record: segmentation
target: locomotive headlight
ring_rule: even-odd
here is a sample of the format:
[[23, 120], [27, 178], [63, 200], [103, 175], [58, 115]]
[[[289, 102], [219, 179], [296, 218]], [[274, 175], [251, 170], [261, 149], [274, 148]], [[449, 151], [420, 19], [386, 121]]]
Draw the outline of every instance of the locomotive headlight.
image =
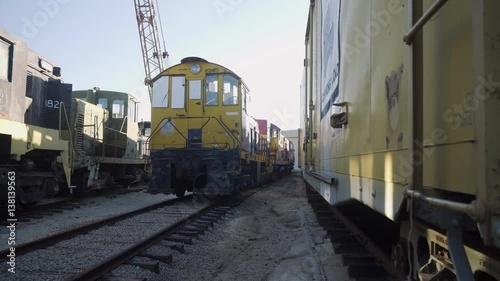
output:
[[198, 74], [201, 70], [201, 68], [199, 64], [193, 64], [190, 69], [191, 73], [194, 74]]

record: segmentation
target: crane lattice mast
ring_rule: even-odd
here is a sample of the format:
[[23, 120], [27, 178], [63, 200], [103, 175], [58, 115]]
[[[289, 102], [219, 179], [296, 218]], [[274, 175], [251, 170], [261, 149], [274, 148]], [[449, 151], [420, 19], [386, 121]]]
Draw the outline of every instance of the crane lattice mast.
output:
[[164, 70], [164, 59], [168, 57], [168, 52], [165, 50], [161, 50], [160, 38], [157, 26], [155, 10], [153, 0], [134, 0], [135, 4], [136, 15], [143, 58], [144, 65], [146, 76], [144, 81], [148, 88], [150, 100], [152, 100], [152, 88], [151, 83], [153, 78], [162, 71]]

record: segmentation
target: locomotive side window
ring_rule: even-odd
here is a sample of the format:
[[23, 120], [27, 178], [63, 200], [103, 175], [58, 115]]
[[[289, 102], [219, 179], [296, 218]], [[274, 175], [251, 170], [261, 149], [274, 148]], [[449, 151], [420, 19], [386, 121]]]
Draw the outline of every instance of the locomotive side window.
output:
[[248, 92], [245, 86], [243, 85], [242, 89], [243, 93], [243, 98], [242, 96], [243, 102], [243, 111], [246, 112], [247, 108], [247, 98]]
[[217, 96], [218, 88], [218, 76], [216, 75], [207, 75], [206, 78], [206, 85], [205, 104], [208, 105], [217, 105], [218, 103], [218, 94]]
[[184, 108], [185, 106], [185, 92], [186, 94], [185, 87], [185, 77], [179, 76], [173, 76], [172, 79], [172, 108]]
[[124, 101], [122, 100], [114, 100], [112, 106], [112, 117], [115, 118], [123, 118], [124, 116]]
[[99, 98], [98, 101], [97, 107], [98, 106], [102, 108], [107, 109], [108, 107], [108, 99], [106, 98]]
[[0, 79], [6, 80], [10, 82], [11, 80], [11, 73], [12, 57], [11, 50], [12, 46], [11, 44], [6, 42], [0, 38]]
[[152, 107], [161, 107], [168, 108], [169, 104], [168, 102], [169, 86], [169, 76], [163, 76], [156, 80], [153, 84], [153, 92]]
[[189, 98], [192, 99], [201, 99], [201, 80], [193, 80], [189, 81]]
[[254, 132], [254, 147], [253, 149], [255, 153], [260, 153], [259, 148], [259, 136], [256, 129], [252, 132]]
[[224, 73], [223, 78], [224, 82], [223, 83], [224, 87], [223, 88], [224, 92], [223, 97], [223, 105], [237, 105], [238, 103], [238, 80], [234, 77], [230, 75]]
[[138, 116], [138, 102], [135, 102], [134, 99], [129, 99], [128, 108], [128, 116], [129, 120], [132, 120], [133, 122], [137, 122]]

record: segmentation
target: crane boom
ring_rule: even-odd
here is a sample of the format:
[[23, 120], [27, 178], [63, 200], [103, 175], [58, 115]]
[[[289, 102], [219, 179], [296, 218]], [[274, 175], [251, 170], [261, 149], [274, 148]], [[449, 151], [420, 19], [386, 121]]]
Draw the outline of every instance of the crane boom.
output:
[[161, 48], [160, 40], [157, 26], [155, 10], [153, 0], [134, 0], [135, 4], [135, 8], [141, 46], [146, 77], [144, 81], [148, 88], [150, 100], [152, 100], [152, 88], [151, 83], [153, 78], [162, 71], [164, 70], [164, 59], [169, 57], [166, 50], [162, 51]]

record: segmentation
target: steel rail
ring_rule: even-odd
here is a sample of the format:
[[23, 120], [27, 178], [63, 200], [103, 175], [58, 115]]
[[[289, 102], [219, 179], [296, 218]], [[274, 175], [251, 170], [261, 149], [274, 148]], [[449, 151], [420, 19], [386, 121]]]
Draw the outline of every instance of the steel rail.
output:
[[[192, 197], [192, 195], [188, 195], [183, 198], [175, 198], [171, 200], [165, 201], [139, 209], [102, 220], [88, 224], [72, 229], [26, 243], [18, 245], [16, 245], [16, 256], [22, 255], [57, 243], [91, 231], [101, 227], [109, 225], [123, 220], [158, 208], [175, 204], [177, 202], [185, 200]], [[7, 256], [10, 252], [10, 249], [5, 249], [0, 252], [0, 262], [7, 260]]]
[[217, 207], [219, 202], [212, 202], [206, 207], [197, 211], [186, 218], [181, 219], [162, 230], [154, 234], [107, 259], [94, 267], [88, 269], [75, 276], [71, 277], [65, 280], [75, 281], [84, 280], [86, 281], [97, 280], [134, 257], [140, 254], [142, 251], [147, 249], [156, 244], [179, 229], [207, 213]]
[[211, 202], [209, 205], [204, 208], [199, 210], [185, 218], [181, 219], [162, 230], [137, 243], [107, 259], [107, 260], [70, 278], [65, 280], [78, 281], [82, 280], [87, 281], [97, 280], [141, 253], [170, 235], [174, 234], [178, 230], [204, 216], [223, 205], [229, 205], [224, 208], [231, 208], [236, 206], [240, 203], [261, 190], [262, 190], [262, 187], [255, 190], [248, 190], [245, 192], [239, 194], [237, 199], [229, 197], [224, 199], [220, 198]]

